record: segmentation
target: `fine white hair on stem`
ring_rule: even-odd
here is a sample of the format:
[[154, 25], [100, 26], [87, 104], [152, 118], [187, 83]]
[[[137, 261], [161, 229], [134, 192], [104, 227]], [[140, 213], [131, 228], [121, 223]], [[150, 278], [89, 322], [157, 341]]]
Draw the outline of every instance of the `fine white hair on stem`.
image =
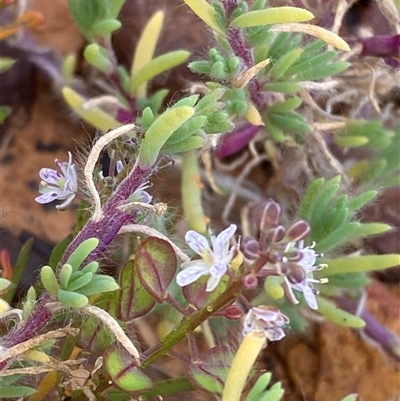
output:
[[43, 342], [67, 336], [69, 334], [73, 335], [77, 335], [79, 331], [78, 329], [69, 327], [64, 327], [66, 328], [59, 329], [42, 334], [14, 346], [10, 348], [7, 348], [0, 346], [0, 363], [12, 358], [16, 358], [17, 356], [22, 354], [30, 349], [39, 345]]
[[135, 232], [144, 234], [162, 239], [168, 242], [173, 248], [178, 257], [184, 262], [190, 261], [189, 257], [167, 237], [158, 231], [150, 227], [143, 225], [129, 224], [124, 226], [120, 229], [119, 234]]
[[80, 309], [85, 313], [87, 313], [96, 317], [106, 326], [113, 332], [116, 338], [127, 351], [135, 358], [137, 363], [140, 364], [139, 360], [140, 356], [138, 349], [134, 346], [133, 342], [129, 339], [119, 324], [109, 313], [104, 310], [93, 305], [88, 305]]
[[101, 206], [101, 202], [100, 197], [95, 186], [93, 178], [93, 171], [101, 152], [105, 146], [118, 137], [123, 135], [135, 128], [135, 124], [127, 124], [111, 131], [106, 133], [97, 140], [93, 146], [88, 157], [84, 170], [84, 175], [86, 183], [91, 194], [93, 198], [95, 208], [92, 217], [92, 221], [96, 222], [100, 221], [102, 217]]

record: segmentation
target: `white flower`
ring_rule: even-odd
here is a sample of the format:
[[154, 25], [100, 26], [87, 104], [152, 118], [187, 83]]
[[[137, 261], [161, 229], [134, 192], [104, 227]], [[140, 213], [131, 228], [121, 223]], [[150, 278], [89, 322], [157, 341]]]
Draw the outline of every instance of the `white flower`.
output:
[[[287, 285], [286, 287], [289, 293], [289, 297], [297, 303], [299, 303], [293, 293], [292, 289], [302, 292], [307, 303], [311, 309], [317, 310], [318, 308], [316, 297], [317, 290], [316, 292], [312, 283], [319, 283], [320, 281], [313, 278], [313, 272], [320, 269], [320, 266], [316, 265], [316, 259], [320, 255], [311, 248], [313, 247], [307, 247], [303, 249], [303, 241], [298, 242], [298, 248], [301, 258], [295, 264], [296, 268], [301, 270], [293, 273], [285, 275], [284, 279]], [[293, 246], [291, 242], [288, 247]]]
[[252, 331], [264, 332], [269, 341], [277, 341], [281, 339], [286, 335], [282, 327], [286, 327], [289, 323], [288, 317], [281, 313], [278, 308], [271, 306], [263, 306], [255, 307], [250, 309], [245, 318], [242, 331], [243, 336]]
[[231, 224], [228, 228], [224, 230], [217, 236], [211, 235], [212, 250], [210, 247], [207, 238], [200, 234], [192, 230], [188, 231], [185, 236], [185, 240], [192, 250], [196, 252], [203, 259], [186, 262], [181, 265], [183, 270], [179, 273], [176, 278], [178, 285], [185, 286], [194, 282], [203, 275], [210, 275], [210, 278], [208, 279], [206, 291], [209, 292], [214, 290], [217, 286], [219, 282], [226, 272], [231, 261], [234, 255], [234, 247], [229, 250], [230, 241], [237, 229], [237, 225]]
[[34, 199], [39, 203], [44, 204], [49, 203], [55, 200], [64, 200], [64, 202], [56, 207], [61, 210], [66, 209], [72, 202], [78, 189], [78, 182], [77, 178], [76, 167], [72, 160], [72, 156], [70, 152], [68, 152], [69, 156], [69, 162], [61, 162], [56, 159], [55, 161], [61, 172], [61, 173], [56, 170], [47, 168], [42, 168], [39, 173], [40, 177], [42, 180], [39, 187], [39, 191], [42, 195]]

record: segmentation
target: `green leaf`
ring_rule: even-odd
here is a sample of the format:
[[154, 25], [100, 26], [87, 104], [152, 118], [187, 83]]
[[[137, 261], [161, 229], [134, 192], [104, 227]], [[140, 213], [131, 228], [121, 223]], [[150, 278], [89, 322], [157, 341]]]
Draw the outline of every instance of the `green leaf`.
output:
[[283, 142], [286, 138], [282, 130], [278, 127], [269, 119], [268, 115], [265, 115], [263, 119], [267, 133], [269, 134], [274, 141], [279, 142]]
[[161, 149], [172, 134], [183, 124], [193, 116], [194, 112], [193, 108], [186, 106], [175, 108], [173, 108], [166, 111], [161, 116], [157, 118], [147, 131], [144, 138], [141, 143], [138, 159], [138, 164], [142, 167], [150, 166], [155, 163], [159, 155]]
[[84, 56], [87, 62], [94, 67], [100, 71], [107, 75], [111, 74], [114, 68], [111, 62], [105, 54], [105, 50], [98, 45], [94, 43], [87, 45], [84, 51]]
[[359, 228], [361, 224], [357, 222], [349, 222], [344, 224], [326, 237], [324, 239], [317, 243], [315, 249], [321, 252], [326, 252], [346, 242], [350, 238], [352, 237], [354, 232]]
[[104, 275], [95, 275], [91, 282], [78, 290], [80, 294], [88, 296], [105, 293], [106, 292], [110, 292], [115, 291], [120, 288], [115, 281], [113, 277], [108, 276]]
[[183, 50], [177, 50], [162, 55], [157, 57], [153, 59], [138, 71], [135, 75], [131, 77], [131, 85], [130, 92], [133, 96], [140, 85], [152, 79], [163, 72], [171, 69], [185, 62], [190, 57], [190, 52]]
[[224, 36], [224, 33], [217, 23], [215, 16], [215, 11], [211, 5], [205, 0], [184, 0], [184, 1], [200, 19], [201, 19], [214, 31]]
[[20, 385], [16, 386], [2, 386], [2, 382], [0, 380], [0, 398], [16, 398], [27, 397], [36, 393], [37, 389], [24, 386]]
[[334, 140], [338, 145], [346, 148], [351, 147], [360, 147], [365, 145], [369, 143], [368, 138], [361, 136], [353, 136], [349, 137], [345, 136], [336, 136]]
[[274, 82], [272, 83], [268, 83], [263, 86], [263, 89], [267, 91], [281, 93], [290, 93], [297, 92], [301, 89], [300, 85], [296, 82]]
[[384, 255], [369, 255], [350, 257], [345, 257], [332, 259], [326, 258], [321, 258], [320, 263], [328, 264], [328, 268], [324, 270], [324, 277], [328, 277], [332, 275], [339, 274], [359, 272], [365, 272], [376, 271], [400, 265], [400, 254], [388, 254]]
[[309, 81], [309, 80], [313, 81], [335, 75], [347, 69], [350, 65], [350, 63], [343, 61], [339, 61], [326, 65], [314, 67], [309, 68], [303, 72], [298, 74], [296, 77], [296, 81]]
[[192, 363], [188, 365], [187, 374], [189, 378], [195, 385], [212, 393], [221, 394], [223, 390], [227, 377], [228, 372], [232, 362], [233, 356], [234, 355], [231, 349], [227, 346], [218, 346], [208, 350], [202, 355], [201, 360], [197, 363]]
[[107, 36], [111, 34], [113, 32], [117, 30], [122, 26], [121, 22], [115, 19], [106, 19], [96, 22], [93, 27], [93, 32], [95, 35], [104, 36], [102, 35]]
[[125, 265], [121, 271], [118, 282], [119, 282], [120, 288], [118, 295], [118, 301], [116, 314], [118, 319], [127, 322], [144, 315], [150, 311], [155, 306], [155, 301], [151, 295], [142, 284], [136, 270], [134, 261], [132, 260]]
[[306, 10], [295, 7], [276, 7], [262, 10], [252, 11], [243, 14], [233, 20], [230, 25], [234, 27], [241, 28], [282, 23], [298, 22], [302, 22], [310, 20], [314, 18], [313, 14]]
[[157, 302], [162, 303], [165, 296], [167, 288], [175, 276], [177, 267], [177, 261], [175, 252], [170, 244], [164, 240], [154, 237], [149, 237], [141, 242], [137, 248], [135, 254], [135, 263], [140, 280], [143, 285], [150, 294], [155, 298]]
[[112, 384], [124, 391], [128, 392], [132, 392], [144, 390], [152, 388], [153, 384], [150, 378], [148, 377], [139, 369], [135, 360], [124, 348], [118, 348], [111, 346], [105, 353], [103, 356], [103, 368], [112, 381]]
[[11, 114], [12, 110], [11, 107], [5, 106], [0, 106], [0, 124], [3, 124], [7, 117]]
[[80, 277], [75, 280], [71, 281], [66, 289], [68, 291], [74, 292], [75, 291], [79, 290], [80, 288], [85, 286], [91, 282], [93, 278], [93, 273], [89, 272], [87, 272]]
[[275, 125], [281, 129], [288, 131], [292, 133], [301, 134], [305, 134], [311, 131], [311, 127], [305, 120], [301, 115], [294, 112], [283, 112], [281, 113], [273, 113], [269, 114], [269, 120]]
[[107, 16], [108, 6], [108, 0], [87, 0], [83, 1], [79, 0], [68, 0], [68, 5], [72, 16], [81, 31], [86, 38], [90, 40], [91, 38], [91, 32], [92, 28], [97, 21], [101, 20]]
[[0, 73], [2, 73], [6, 71], [12, 67], [16, 61], [16, 60], [9, 57], [0, 57]]
[[11, 281], [13, 285], [9, 287], [6, 294], [2, 297], [6, 302], [11, 303], [15, 293], [23, 275], [30, 257], [34, 239], [30, 237], [25, 243], [21, 249], [16, 262], [14, 266]]
[[348, 207], [350, 212], [354, 212], [360, 209], [369, 202], [373, 199], [375, 198], [378, 193], [378, 191], [372, 190], [361, 194], [354, 198], [350, 200], [349, 201], [347, 207]]
[[202, 136], [192, 135], [192, 136], [181, 141], [175, 144], [163, 147], [163, 152], [166, 153], [174, 154], [183, 153], [200, 148], [204, 145], [206, 141]]
[[325, 180], [324, 178], [318, 178], [312, 182], [309, 186], [305, 195], [304, 196], [299, 209], [299, 216], [306, 221], [310, 220], [313, 203], [314, 198], [317, 196], [324, 186]]
[[343, 398], [341, 401], [357, 401], [358, 397], [358, 394], [352, 394], [350, 395], [349, 395]]
[[[371, 281], [365, 273], [359, 272], [349, 273], [337, 274], [329, 276], [329, 285], [331, 285], [340, 288], [359, 288], [367, 286]], [[327, 269], [323, 269], [322, 271], [316, 273], [315, 277], [325, 277], [324, 273]], [[326, 287], [323, 284], [322, 288]]]
[[390, 225], [382, 223], [362, 223], [358, 229], [353, 232], [352, 237], [355, 239], [362, 237], [377, 235], [384, 233], [394, 228], [390, 226]]
[[51, 295], [56, 296], [57, 296], [59, 290], [59, 286], [53, 270], [50, 266], [43, 266], [40, 273], [42, 283], [44, 287]]
[[178, 143], [186, 139], [195, 133], [200, 129], [201, 129], [207, 120], [207, 116], [196, 115], [187, 121], [170, 136], [166, 143], [166, 146], [170, 146]]
[[89, 238], [81, 243], [73, 252], [69, 257], [66, 263], [69, 264], [73, 267], [74, 271], [78, 270], [81, 265], [84, 261], [89, 255], [98, 245], [100, 239], [94, 238]]
[[59, 277], [61, 288], [66, 289], [69, 283], [70, 278], [72, 274], [73, 270], [72, 266], [68, 264], [64, 264], [61, 269], [60, 272]]
[[317, 295], [318, 312], [327, 318], [332, 322], [337, 324], [341, 326], [355, 328], [362, 328], [365, 326], [365, 322], [360, 318], [341, 309], [333, 302], [328, 300], [325, 298], [318, 296]]
[[58, 301], [65, 305], [74, 308], [80, 308], [84, 307], [89, 303], [88, 298], [84, 295], [75, 292], [71, 292], [63, 290], [64, 289], [59, 289], [58, 294]]
[[303, 100], [299, 97], [294, 97], [281, 102], [277, 103], [269, 107], [268, 110], [269, 113], [283, 112], [287, 112], [292, 111], [300, 106]]
[[277, 81], [283, 77], [283, 76], [286, 72], [296, 61], [300, 56], [303, 50], [301, 49], [295, 49], [287, 53], [275, 62], [269, 73], [274, 81]]
[[259, 401], [259, 397], [264, 391], [269, 384], [271, 380], [272, 376], [272, 373], [268, 372], [266, 372], [260, 376], [250, 391], [247, 396], [246, 401]]
[[103, 325], [100, 322], [96, 317], [90, 316], [85, 315], [83, 319], [81, 328], [77, 337], [76, 347], [78, 347], [94, 353], [102, 353], [115, 341], [115, 337], [113, 333], [107, 328]]

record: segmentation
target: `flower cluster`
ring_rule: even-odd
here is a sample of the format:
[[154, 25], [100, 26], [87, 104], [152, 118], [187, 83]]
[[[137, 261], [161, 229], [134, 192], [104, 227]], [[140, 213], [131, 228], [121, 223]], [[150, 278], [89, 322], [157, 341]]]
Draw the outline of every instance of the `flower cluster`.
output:
[[55, 207], [61, 210], [65, 210], [72, 202], [78, 190], [78, 182], [76, 170], [76, 166], [72, 161], [72, 156], [70, 152], [68, 152], [69, 156], [69, 162], [61, 162], [56, 159], [55, 162], [61, 171], [61, 173], [56, 170], [48, 168], [42, 168], [39, 173], [40, 177], [42, 180], [39, 187], [39, 191], [42, 195], [34, 199], [39, 203], [44, 204], [49, 203], [55, 200], [62, 200], [65, 202]]
[[185, 240], [191, 249], [202, 258], [200, 259], [182, 263], [182, 271], [177, 276], [177, 283], [181, 286], [185, 286], [194, 282], [204, 275], [209, 275], [206, 291], [209, 292], [214, 290], [227, 271], [229, 265], [235, 255], [235, 247], [230, 247], [230, 241], [237, 229], [237, 225], [231, 224], [228, 228], [224, 230], [217, 236], [211, 235], [212, 250], [210, 247], [208, 239], [204, 236], [192, 230], [188, 231], [185, 236]]
[[265, 277], [274, 275], [283, 277], [283, 283], [286, 298], [295, 305], [299, 302], [294, 294], [293, 290], [301, 292], [310, 308], [317, 309], [316, 292], [313, 283], [322, 282], [313, 278], [313, 272], [319, 270], [321, 266], [316, 265], [316, 259], [321, 255], [313, 250], [313, 246], [304, 247], [304, 239], [310, 232], [310, 225], [304, 220], [298, 221], [287, 229], [279, 224], [281, 209], [278, 203], [270, 200], [263, 206], [259, 227], [259, 239], [245, 238], [243, 242], [243, 252], [246, 258], [252, 262], [252, 270], [247, 279], [249, 283], [255, 277]]

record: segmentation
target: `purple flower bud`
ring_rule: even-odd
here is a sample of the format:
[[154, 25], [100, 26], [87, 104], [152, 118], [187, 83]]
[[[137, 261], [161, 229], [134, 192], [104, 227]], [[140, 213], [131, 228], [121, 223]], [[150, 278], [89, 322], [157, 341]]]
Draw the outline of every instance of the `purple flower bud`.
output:
[[311, 229], [309, 224], [305, 221], [304, 220], [300, 220], [295, 223], [286, 231], [285, 240], [287, 240], [287, 242], [297, 242], [304, 239], [309, 233]]
[[269, 200], [264, 209], [261, 221], [260, 228], [261, 231], [266, 231], [273, 227], [275, 227], [279, 222], [279, 221], [281, 214], [281, 208], [279, 204], [272, 200]]

